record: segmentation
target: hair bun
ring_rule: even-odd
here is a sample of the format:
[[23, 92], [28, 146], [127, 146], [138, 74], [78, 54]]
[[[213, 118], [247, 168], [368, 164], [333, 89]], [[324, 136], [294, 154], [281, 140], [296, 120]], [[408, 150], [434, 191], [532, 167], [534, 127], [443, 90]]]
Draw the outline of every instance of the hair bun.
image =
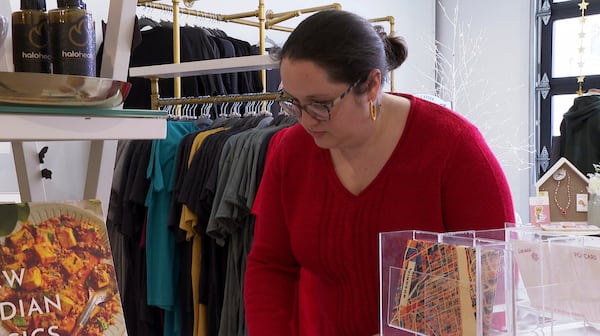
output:
[[375, 30], [384, 41], [388, 36], [388, 35], [383, 26], [379, 25], [375, 25], [373, 26]]

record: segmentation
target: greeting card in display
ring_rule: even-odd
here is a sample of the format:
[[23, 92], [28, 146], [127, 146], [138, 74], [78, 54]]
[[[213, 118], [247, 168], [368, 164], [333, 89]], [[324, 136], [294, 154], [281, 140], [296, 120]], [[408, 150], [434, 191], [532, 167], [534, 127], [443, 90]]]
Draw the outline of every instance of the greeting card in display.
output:
[[[390, 316], [390, 325], [427, 335], [453, 336], [477, 334], [477, 322], [476, 317], [478, 301], [476, 283], [476, 251], [474, 247], [463, 246], [419, 240], [409, 240], [407, 247], [401, 275], [398, 284]], [[482, 256], [481, 280], [483, 297], [479, 300], [483, 305], [483, 334], [486, 335], [490, 328], [492, 307], [499, 264], [499, 254], [495, 251], [486, 251]]]
[[543, 224], [551, 224], [550, 215], [549, 199], [547, 195], [544, 196], [529, 197], [530, 218], [530, 222], [535, 226], [539, 227]]

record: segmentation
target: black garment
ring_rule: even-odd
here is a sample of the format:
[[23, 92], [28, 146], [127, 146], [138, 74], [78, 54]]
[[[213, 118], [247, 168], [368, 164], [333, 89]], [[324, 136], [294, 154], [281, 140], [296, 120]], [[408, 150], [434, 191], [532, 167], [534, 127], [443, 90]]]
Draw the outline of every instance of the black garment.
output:
[[548, 167], [552, 167], [561, 157], [560, 152], [560, 136], [553, 136], [551, 140], [551, 141], [550, 161]]
[[177, 155], [175, 161], [175, 173], [172, 193], [171, 208], [169, 214], [169, 228], [173, 233], [175, 237], [176, 245], [179, 250], [180, 261], [182, 266], [179, 271], [179, 282], [181, 314], [181, 335], [192, 335], [194, 326], [194, 306], [192, 289], [191, 272], [192, 252], [192, 243], [186, 239], [186, 233], [179, 228], [179, 224], [182, 211], [182, 204], [177, 201], [182, 180], [187, 171], [187, 165], [192, 145], [197, 132], [185, 135], [179, 144]]
[[[163, 26], [162, 25], [142, 32], [142, 43], [131, 53], [130, 66], [134, 67], [164, 64], [169, 64], [173, 62], [173, 27]], [[130, 108], [151, 109], [151, 82], [148, 78], [132, 77], [127, 79], [132, 85], [129, 93], [124, 102], [124, 108]], [[181, 82], [182, 96], [198, 96], [200, 91], [196, 77], [182, 77]], [[190, 49], [184, 34], [182, 32], [181, 39], [180, 52], [182, 60], [197, 60], [202, 58]], [[159, 82], [159, 93], [160, 97], [174, 97], [174, 83], [173, 79], [161, 79]]]
[[182, 203], [178, 201], [179, 195], [184, 178], [188, 170], [188, 162], [190, 155], [193, 142], [198, 132], [193, 132], [184, 136], [179, 144], [177, 155], [175, 161], [175, 171], [172, 195], [171, 207], [168, 226], [175, 234], [177, 243], [185, 240], [185, 233], [178, 232], [182, 208]]
[[[185, 26], [180, 29], [180, 53], [182, 62], [206, 60], [230, 57], [248, 56], [257, 54], [257, 50], [251, 46], [248, 42], [227, 36], [215, 36], [212, 32], [200, 27]], [[244, 72], [181, 77], [182, 97], [188, 97], [262, 92], [262, 86], [259, 70], [258, 71]], [[139, 46], [131, 53], [130, 67], [146, 66], [173, 63], [172, 26], [160, 25], [141, 32], [142, 40]], [[151, 108], [150, 91], [151, 82], [147, 78], [131, 77], [127, 80], [133, 85], [124, 103], [124, 108], [136, 108], [147, 109]], [[160, 79], [159, 84], [159, 97], [174, 97], [173, 79]]]
[[[181, 28], [181, 38], [182, 42], [181, 47], [183, 51], [184, 45], [188, 51], [188, 56], [184, 58], [182, 53], [181, 61], [192, 61], [216, 59], [222, 58], [218, 47], [210, 37], [206, 30], [200, 27], [194, 27], [186, 26]], [[195, 96], [218, 95], [226, 94], [226, 87], [220, 74], [212, 74], [193, 77], [187, 77], [197, 81], [200, 88], [195, 95], [181, 95], [186, 96]], [[182, 87], [183, 90], [183, 82]]]
[[566, 158], [578, 168], [584, 174], [594, 172], [593, 163], [600, 164], [600, 95], [587, 95], [575, 98], [574, 103], [563, 117], [560, 128], [561, 132], [560, 147], [560, 152], [561, 156]]
[[[97, 76], [100, 76], [103, 56], [104, 48], [104, 43], [106, 36], [106, 30], [107, 24], [103, 20], [101, 24], [102, 26], [102, 41], [98, 49], [96, 59], [98, 60], [96, 63], [96, 72]], [[132, 35], [131, 50], [133, 51], [141, 43], [142, 39], [139, 23], [137, 16], [136, 15]]]
[[[255, 55], [259, 53], [258, 49], [247, 42], [228, 36], [222, 32], [198, 27], [185, 26], [180, 28], [180, 58], [182, 62], [196, 61], [232, 57], [237, 57]], [[211, 96], [230, 94], [262, 92], [263, 88], [259, 70], [258, 71], [242, 72], [181, 77], [181, 97]], [[131, 52], [130, 67], [137, 67], [173, 63], [173, 30], [172, 25], [161, 23], [152, 26], [150, 30], [139, 31], [136, 27], [135, 49]], [[139, 109], [151, 109], [151, 82], [148, 78], [128, 77], [127, 81], [132, 84], [124, 103], [124, 108]], [[174, 79], [160, 79], [159, 84], [159, 96], [165, 98], [174, 97]], [[97, 58], [101, 59], [103, 51], [103, 43], [101, 43]], [[216, 117], [215, 107], [211, 113]], [[101, 70], [99, 61], [97, 73]]]
[[218, 245], [206, 235], [206, 228], [213, 200], [204, 200], [200, 203], [198, 197], [208, 178], [213, 160], [218, 161], [220, 150], [219, 144], [222, 136], [218, 136], [226, 130], [206, 137], [198, 150], [194, 155], [188, 172], [185, 177], [181, 192], [179, 201], [188, 206], [191, 211], [198, 215], [197, 233], [201, 238], [201, 270], [200, 303], [207, 306], [207, 335], [217, 335], [219, 326], [224, 289], [224, 275], [226, 267], [226, 249]]
[[211, 237], [206, 232], [214, 198], [218, 176], [218, 165], [223, 146], [229, 137], [254, 126], [258, 123], [259, 118], [249, 118], [247, 119], [239, 119], [232, 128], [207, 136], [198, 150], [193, 156], [191, 164], [182, 184], [179, 197], [180, 202], [187, 205], [189, 209], [198, 216], [198, 224], [196, 229], [202, 240], [201, 251], [202, 249], [200, 288], [200, 303], [207, 305], [207, 335], [217, 335], [219, 328], [224, 297], [227, 262], [227, 241], [224, 246], [219, 244]]
[[[238, 72], [238, 89], [239, 93], [251, 93], [262, 92], [262, 84], [259, 71], [250, 71], [246, 72]], [[227, 36], [226, 39], [232, 42], [235, 48], [236, 52], [236, 57], [256, 55], [257, 53], [247, 41], [240, 40], [232, 37]]]
[[[221, 58], [226, 58], [235, 57], [235, 47], [232, 42], [223, 37], [217, 36], [210, 36], [214, 43], [218, 48]], [[227, 94], [239, 94], [238, 85], [238, 74], [235, 72], [231, 73], [227, 73], [221, 75]]]
[[[149, 183], [145, 177], [151, 149], [151, 140], [133, 140], [128, 146], [127, 152], [120, 156], [118, 160], [126, 160], [121, 171], [122, 176], [119, 185], [113, 185], [112, 189], [107, 218], [107, 226], [113, 240], [118, 240], [122, 242], [123, 256], [128, 258], [126, 276], [121, 275], [118, 279], [120, 288], [124, 288], [122, 302], [126, 325], [129, 335], [163, 336], [159, 309], [147, 305], [146, 284], [146, 265], [145, 250], [139, 245], [142, 237], [146, 211], [144, 204], [145, 197], [148, 191]], [[115, 258], [115, 268], [120, 269], [121, 258]], [[113, 235], [122, 235], [117, 238]]]

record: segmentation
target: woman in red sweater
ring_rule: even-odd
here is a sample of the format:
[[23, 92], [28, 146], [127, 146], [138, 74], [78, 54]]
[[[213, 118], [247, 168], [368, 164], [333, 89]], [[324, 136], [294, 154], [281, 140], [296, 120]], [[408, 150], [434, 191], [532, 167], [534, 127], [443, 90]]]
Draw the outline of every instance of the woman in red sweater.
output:
[[256, 224], [253, 245], [248, 257], [244, 288], [246, 320], [250, 336], [289, 335], [347, 335], [368, 336], [379, 333], [378, 233], [387, 231], [420, 230], [437, 232], [499, 228], [514, 220], [510, 192], [501, 168], [476, 127], [459, 115], [445, 108], [407, 94], [382, 93], [382, 85], [390, 71], [400, 66], [408, 55], [404, 40], [397, 37], [381, 36], [367, 20], [349, 12], [332, 10], [317, 13], [304, 20], [293, 32], [280, 51], [280, 67], [283, 89], [281, 109], [298, 117], [299, 123], [274, 138], [255, 204]]

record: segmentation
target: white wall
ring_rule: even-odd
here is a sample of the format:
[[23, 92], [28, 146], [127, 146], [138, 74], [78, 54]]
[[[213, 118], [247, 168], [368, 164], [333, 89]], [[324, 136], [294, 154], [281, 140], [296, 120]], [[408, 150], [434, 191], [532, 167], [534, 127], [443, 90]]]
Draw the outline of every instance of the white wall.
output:
[[[462, 105], [454, 106], [459, 113], [464, 112], [480, 129], [501, 163], [507, 176], [511, 189], [516, 210], [523, 218], [523, 222], [528, 222], [528, 198], [531, 184], [530, 177], [530, 155], [533, 136], [530, 132], [530, 112], [531, 78], [530, 60], [532, 56], [530, 51], [531, 21], [534, 16], [531, 12], [531, 1], [507, 0], [494, 3], [493, 9], [488, 2], [472, 0], [443, 0], [439, 2], [448, 9], [458, 8], [460, 22], [468, 28], [463, 32], [470, 34], [472, 38], [481, 37], [479, 47], [467, 46], [469, 53], [475, 49], [479, 52], [471, 63], [469, 81], [460, 85], [466, 85], [467, 89], [462, 91], [464, 97]], [[437, 25], [438, 39], [448, 41], [452, 26], [441, 17], [441, 11], [438, 4], [438, 16]]]

